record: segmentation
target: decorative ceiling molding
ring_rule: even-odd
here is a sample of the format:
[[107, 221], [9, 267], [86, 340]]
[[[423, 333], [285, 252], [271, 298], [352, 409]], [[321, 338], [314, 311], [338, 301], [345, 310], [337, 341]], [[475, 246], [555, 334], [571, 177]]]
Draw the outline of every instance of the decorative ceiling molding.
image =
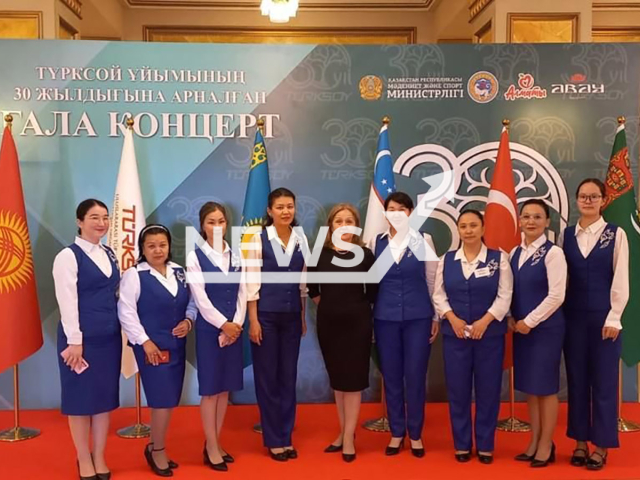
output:
[[471, 21], [490, 4], [494, 1], [492, 0], [469, 0], [469, 5], [470, 21]]
[[82, 14], [82, 0], [60, 0], [63, 4], [67, 6], [78, 18], [82, 19], [81, 12]]
[[603, 2], [594, 2], [592, 7], [594, 11], [640, 11], [640, 2], [615, 2], [611, 3]]
[[[353, 1], [349, 2], [335, 1], [327, 1], [323, 2], [315, 1], [302, 1], [299, 5], [299, 10], [404, 10], [427, 10], [431, 9], [437, 0], [415, 0], [413, 1], [387, 1], [383, 2], [367, 1]], [[180, 8], [208, 8], [238, 10], [255, 10], [260, 8], [260, 1], [214, 0], [124, 0], [130, 7], [157, 7]]]

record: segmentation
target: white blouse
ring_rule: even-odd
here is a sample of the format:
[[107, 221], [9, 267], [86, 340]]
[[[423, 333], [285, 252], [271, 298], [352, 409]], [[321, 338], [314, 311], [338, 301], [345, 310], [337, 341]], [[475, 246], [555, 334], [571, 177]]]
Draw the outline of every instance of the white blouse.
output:
[[[74, 252], [67, 246], [57, 254], [54, 260], [52, 273], [54, 281], [55, 293], [60, 312], [62, 326], [69, 345], [81, 345], [83, 341], [82, 331], [80, 330], [77, 289], [78, 271], [78, 265]], [[110, 277], [112, 273], [112, 266], [105, 247], [100, 244], [95, 244], [76, 236], [74, 243], [80, 247], [102, 272], [106, 277]]]
[[[523, 319], [515, 319], [516, 321], [523, 320], [528, 327], [533, 328], [548, 319], [557, 309], [561, 307], [564, 301], [566, 292], [567, 272], [567, 265], [563, 250], [557, 246], [553, 245], [545, 257], [545, 266], [547, 271], [548, 283], [548, 293], [544, 300]], [[546, 243], [547, 238], [544, 234], [527, 246], [524, 242], [520, 245], [522, 249], [518, 261], [518, 269], [522, 268], [525, 262], [541, 247]], [[515, 247], [510, 254], [510, 259], [512, 259], [518, 247]]]
[[[508, 312], [510, 308], [513, 286], [513, 276], [507, 255], [502, 251], [500, 259], [500, 275], [497, 296], [488, 311], [496, 320], [502, 321]], [[443, 256], [438, 263], [435, 282], [435, 289], [433, 297], [434, 304], [439, 318], [443, 318], [446, 313], [452, 310], [450, 306], [444, 284], [444, 266], [445, 256]], [[477, 257], [471, 261], [467, 260], [462, 247], [457, 250], [454, 259], [461, 262], [462, 271], [465, 278], [468, 279], [475, 271], [479, 263], [485, 263], [488, 251], [487, 247], [483, 244]]]
[[[129, 341], [135, 345], [143, 345], [149, 338], [141, 324], [137, 309], [137, 303], [139, 299], [141, 290], [139, 272], [145, 271], [149, 271], [152, 276], [158, 280], [161, 285], [175, 297], [179, 288], [174, 269], [181, 267], [173, 262], [168, 262], [165, 276], [153, 268], [146, 262], [142, 262], [135, 267], [127, 269], [122, 276], [120, 284], [120, 291], [118, 305], [118, 314], [121, 325]], [[195, 322], [197, 311], [193, 298], [191, 298], [186, 311], [185, 317]]]
[[[617, 228], [614, 247], [613, 258], [613, 266], [614, 274], [612, 283], [610, 296], [611, 308], [605, 320], [604, 326], [611, 327], [622, 330], [621, 318], [629, 298], [629, 247], [626, 232], [621, 228]], [[576, 225], [575, 232], [578, 247], [584, 258], [588, 256], [598, 241], [607, 223], [601, 216], [600, 219], [587, 227], [583, 229], [579, 223]], [[558, 245], [562, 247], [564, 239], [564, 230], [559, 237], [558, 241]]]
[[[245, 320], [247, 297], [246, 274], [243, 267], [240, 277], [240, 282], [234, 318], [231, 320], [226, 318], [213, 304], [206, 293], [203, 272], [195, 251], [191, 251], [187, 257], [187, 270], [190, 277], [189, 285], [194, 300], [200, 313], [205, 320], [217, 328], [221, 328], [228, 320], [242, 326]], [[207, 243], [203, 243], [202, 250], [210, 261], [226, 275], [229, 275], [229, 265], [232, 254], [227, 242], [225, 241], [225, 248], [223, 253], [216, 251]]]

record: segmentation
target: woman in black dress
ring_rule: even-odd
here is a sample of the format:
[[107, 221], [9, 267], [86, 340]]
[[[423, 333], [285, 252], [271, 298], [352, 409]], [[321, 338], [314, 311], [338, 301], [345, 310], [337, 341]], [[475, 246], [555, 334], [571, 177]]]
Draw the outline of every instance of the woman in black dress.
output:
[[[333, 283], [309, 283], [309, 295], [317, 306], [317, 330], [319, 342], [331, 385], [334, 390], [341, 430], [337, 439], [324, 450], [329, 453], [342, 451], [344, 461], [351, 462], [356, 458], [354, 442], [355, 430], [358, 422], [361, 400], [361, 392], [369, 387], [369, 362], [373, 330], [371, 305], [376, 297], [375, 285], [360, 283], [341, 284]], [[329, 231], [317, 267], [309, 268], [310, 272], [332, 272], [338, 279], [340, 274], [347, 272], [368, 272], [374, 262], [374, 257], [371, 251], [362, 245], [361, 238], [353, 233], [341, 234], [342, 245], [335, 246], [332, 240], [333, 231], [341, 227], [360, 227], [359, 216], [355, 207], [349, 204], [341, 203], [331, 209], [328, 220]], [[354, 267], [342, 267], [331, 262], [353, 260], [355, 253], [348, 249], [349, 244], [361, 247], [364, 252], [364, 258]]]

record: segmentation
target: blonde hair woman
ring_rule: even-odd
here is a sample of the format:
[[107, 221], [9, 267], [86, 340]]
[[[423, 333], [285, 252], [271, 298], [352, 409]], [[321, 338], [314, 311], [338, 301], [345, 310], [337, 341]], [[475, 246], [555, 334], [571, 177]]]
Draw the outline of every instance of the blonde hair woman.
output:
[[[337, 439], [324, 450], [328, 453], [342, 452], [343, 460], [351, 463], [356, 457], [354, 440], [361, 402], [361, 392], [369, 387], [369, 362], [372, 334], [372, 314], [371, 305], [374, 301], [376, 292], [375, 285], [364, 284], [310, 283], [309, 288], [309, 295], [317, 306], [317, 328], [318, 338], [331, 386], [334, 391], [340, 426], [340, 433]], [[359, 236], [354, 233], [342, 233], [334, 244], [333, 233], [340, 227], [360, 227], [359, 213], [353, 205], [341, 202], [333, 207], [328, 218], [329, 231], [317, 265], [308, 271], [335, 273], [337, 279], [343, 272], [367, 272], [374, 264], [374, 257], [371, 251], [363, 246]], [[335, 265], [334, 258], [342, 262], [355, 259], [355, 248], [361, 248], [364, 252], [363, 259], [354, 266], [346, 267]]]

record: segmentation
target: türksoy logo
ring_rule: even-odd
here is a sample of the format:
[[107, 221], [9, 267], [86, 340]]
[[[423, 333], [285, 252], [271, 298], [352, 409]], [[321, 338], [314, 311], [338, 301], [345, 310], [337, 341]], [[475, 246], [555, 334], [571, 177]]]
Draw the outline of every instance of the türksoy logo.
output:
[[542, 99], [547, 97], [547, 90], [535, 85], [535, 80], [533, 75], [520, 73], [518, 77], [518, 88], [514, 85], [510, 85], [504, 95], [505, 100], [512, 101], [522, 99], [526, 100], [535, 99]]

